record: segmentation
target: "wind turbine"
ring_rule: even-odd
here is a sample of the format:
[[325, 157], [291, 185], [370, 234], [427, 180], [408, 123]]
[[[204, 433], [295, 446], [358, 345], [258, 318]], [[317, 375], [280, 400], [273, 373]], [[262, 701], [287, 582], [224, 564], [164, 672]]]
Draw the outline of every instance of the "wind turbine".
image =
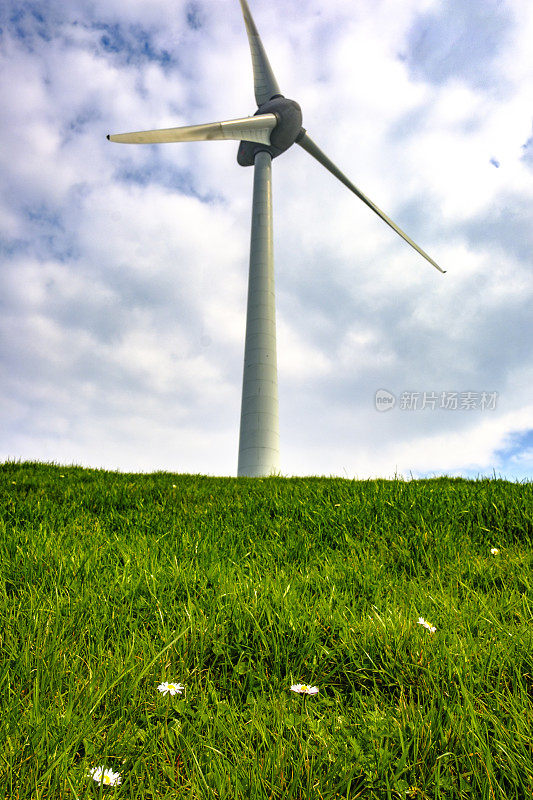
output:
[[183, 127], [127, 133], [107, 136], [112, 142], [144, 144], [230, 139], [240, 141], [237, 160], [241, 166], [254, 166], [254, 177], [247, 310], [238, 466], [238, 476], [262, 477], [279, 472], [279, 431], [274, 278], [272, 194], [271, 162], [295, 143], [304, 149], [337, 178], [441, 273], [445, 272], [381, 210], [353, 184], [313, 141], [302, 126], [302, 114], [299, 104], [282, 96], [246, 0], [240, 0], [252, 58], [255, 97], [258, 108], [253, 117]]

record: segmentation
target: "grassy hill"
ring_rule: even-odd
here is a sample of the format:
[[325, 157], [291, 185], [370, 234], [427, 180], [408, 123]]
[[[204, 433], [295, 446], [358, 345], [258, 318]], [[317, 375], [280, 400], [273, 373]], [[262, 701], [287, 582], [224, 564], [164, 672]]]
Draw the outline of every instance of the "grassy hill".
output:
[[[491, 480], [356, 481], [318, 478], [231, 479], [162, 473], [139, 475], [11, 461], [0, 466], [0, 786], [15, 800], [104, 797], [159, 799], [330, 798], [531, 798], [533, 791], [533, 563], [533, 485]], [[96, 766], [114, 772], [107, 787], [87, 775]], [[183, 692], [174, 695], [157, 690], [163, 683], [181, 683]], [[311, 696], [290, 690], [297, 683], [319, 688]]]

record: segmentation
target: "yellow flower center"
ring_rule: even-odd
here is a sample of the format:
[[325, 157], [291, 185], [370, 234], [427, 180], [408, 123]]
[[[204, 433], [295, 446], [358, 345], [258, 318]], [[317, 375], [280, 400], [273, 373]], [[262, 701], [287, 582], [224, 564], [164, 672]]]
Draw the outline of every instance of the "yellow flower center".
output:
[[176, 688], [175, 684], [171, 683], [167, 685], [169, 689], [174, 689]]
[[104, 775], [103, 780], [103, 781], [105, 784], [109, 784], [111, 783], [111, 779], [110, 779], [109, 775]]
[[308, 691], [309, 687], [306, 685], [301, 685], [301, 691], [306, 692]]

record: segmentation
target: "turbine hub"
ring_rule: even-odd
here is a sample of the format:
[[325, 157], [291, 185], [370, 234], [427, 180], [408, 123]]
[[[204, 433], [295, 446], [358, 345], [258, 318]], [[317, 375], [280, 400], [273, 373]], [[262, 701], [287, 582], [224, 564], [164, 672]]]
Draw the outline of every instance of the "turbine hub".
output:
[[271, 113], [277, 117], [277, 124], [270, 134], [271, 145], [258, 144], [253, 142], [245, 141], [240, 142], [237, 158], [238, 163], [242, 166], [253, 166], [256, 153], [260, 151], [268, 151], [273, 159], [289, 148], [297, 139], [302, 128], [302, 114], [300, 106], [294, 101], [286, 98], [281, 95], [274, 95], [271, 99], [261, 105], [254, 115]]

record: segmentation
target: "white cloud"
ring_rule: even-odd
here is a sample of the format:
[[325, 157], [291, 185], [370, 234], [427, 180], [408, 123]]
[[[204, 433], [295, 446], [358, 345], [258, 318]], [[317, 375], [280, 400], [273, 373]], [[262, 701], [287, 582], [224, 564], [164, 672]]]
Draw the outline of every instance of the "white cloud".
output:
[[[506, 469], [499, 453], [513, 434], [527, 433], [531, 324], [531, 171], [522, 155], [531, 131], [531, 7], [520, 0], [507, 0], [503, 14], [477, 3], [452, 20], [439, 3], [425, 0], [383, 3], [309, 0], [290, 5], [254, 0], [252, 10], [282, 89], [301, 102], [309, 135], [357, 185], [449, 271], [442, 277], [305, 152], [295, 147], [273, 163], [280, 401], [283, 473], [358, 475]], [[0, 353], [0, 399], [7, 430], [1, 457], [47, 459], [111, 467], [235, 474], [244, 335], [252, 171], [236, 166], [236, 143], [212, 142], [151, 147], [120, 146], [107, 142], [105, 133], [227, 119], [254, 111], [250, 58], [237, 0], [132, 3], [77, 0], [66, 13], [51, 3], [42, 23], [23, 5], [18, 28], [5, 23], [0, 67], [5, 78], [0, 156], [0, 223], [5, 243], [0, 285], [4, 346]], [[376, 413], [372, 398], [378, 389], [499, 391], [499, 409], [482, 414]], [[423, 31], [441, 43], [442, 62], [420, 44]], [[511, 462], [531, 475], [529, 458], [515, 451]], [[497, 47], [488, 47], [505, 16]], [[471, 53], [462, 45], [475, 36]]]

